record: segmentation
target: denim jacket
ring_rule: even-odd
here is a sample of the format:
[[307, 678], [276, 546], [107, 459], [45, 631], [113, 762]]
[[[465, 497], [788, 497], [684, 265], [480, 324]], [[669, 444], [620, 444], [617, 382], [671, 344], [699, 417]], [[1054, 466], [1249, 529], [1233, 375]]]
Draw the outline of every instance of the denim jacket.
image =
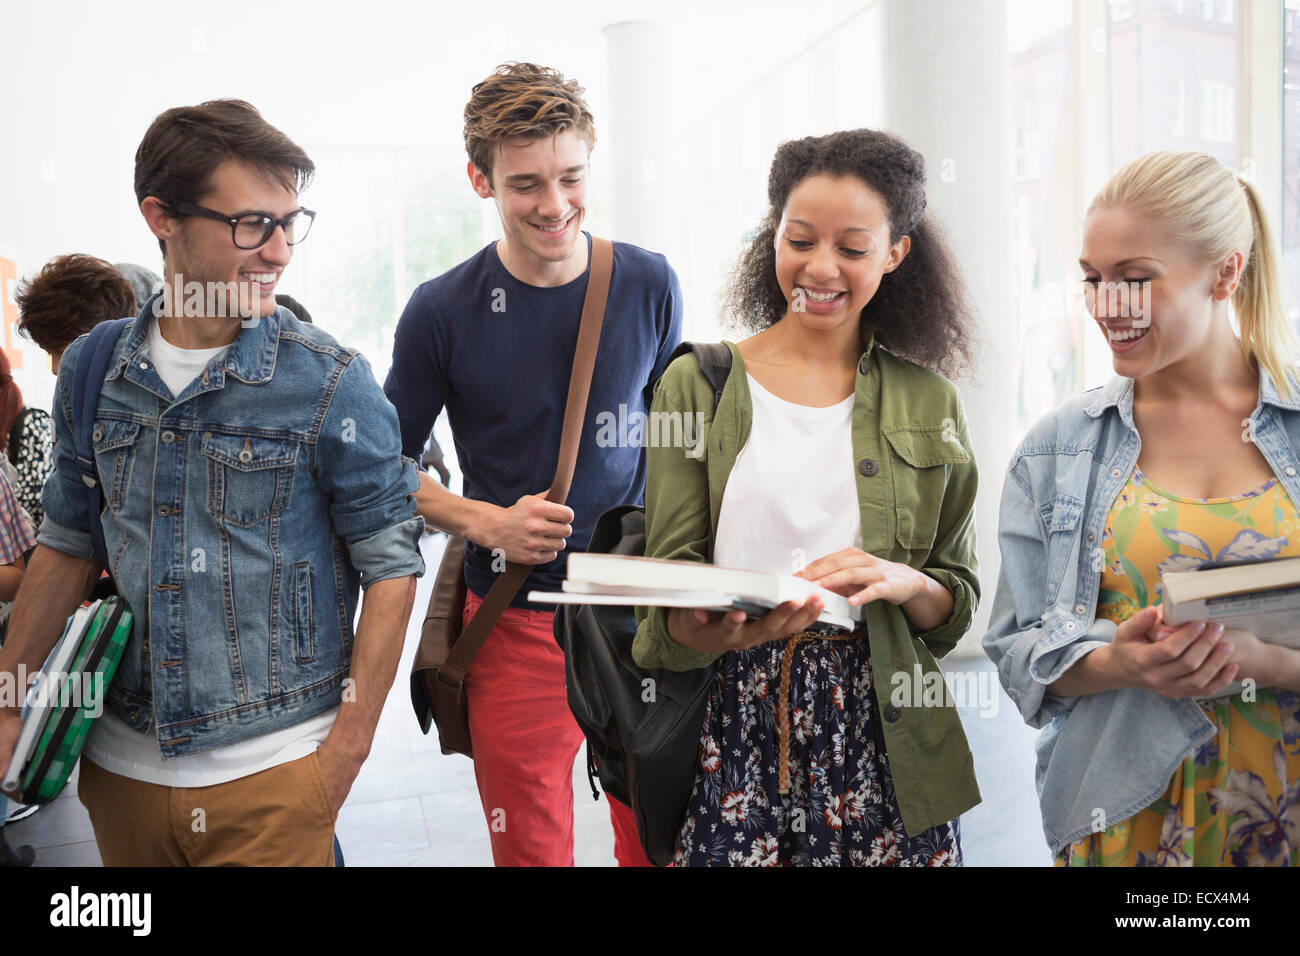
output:
[[[921, 570], [952, 592], [953, 606], [947, 620], [928, 630], [914, 629], [899, 605], [877, 600], [864, 606], [872, 668], [899, 811], [907, 833], [912, 835], [955, 818], [980, 802], [972, 755], [953, 699], [929, 701], [918, 690], [930, 679], [942, 681], [936, 659], [948, 654], [968, 628], [980, 596], [973, 511], [978, 477], [959, 393], [949, 381], [877, 347], [868, 332], [857, 370], [851, 428], [863, 551]], [[703, 454], [685, 454], [684, 449], [652, 444], [647, 450], [646, 557], [706, 561], [710, 557], [727, 480], [752, 427], [752, 406], [743, 358], [735, 345], [729, 342], [733, 364], [715, 411], [713, 392], [693, 356], [682, 356], [670, 365], [656, 388], [653, 412], [700, 416]], [[668, 634], [665, 608], [637, 607], [638, 630], [631, 650], [637, 665], [680, 671], [711, 666], [718, 656], [685, 647]], [[915, 693], [896, 694], [909, 686]]]
[[[1088, 833], [1105, 829], [1147, 807], [1163, 793], [1178, 765], [1213, 735], [1213, 727], [1193, 698], [1170, 699], [1143, 689], [1123, 689], [1064, 699], [1045, 690], [1087, 653], [1112, 641], [1117, 625], [1095, 615], [1104, 555], [1100, 545], [1108, 513], [1139, 458], [1140, 439], [1132, 418], [1134, 380], [1116, 377], [1105, 386], [1075, 397], [1037, 423], [1013, 454], [1000, 505], [999, 536], [1002, 563], [984, 648], [998, 668], [1002, 683], [1029, 725], [1044, 728], [1038, 738], [1036, 779], [1045, 834], [1053, 855]], [[1260, 400], [1245, 427], [1292, 500], [1300, 501], [1300, 403], [1281, 397], [1265, 373], [1260, 373]]]
[[[135, 615], [134, 629], [108, 694], [107, 707], [138, 732], [157, 726], [163, 757], [178, 756], [238, 742], [291, 726], [337, 706], [350, 665], [358, 585], [424, 572], [418, 542], [423, 526], [412, 499], [418, 483], [415, 464], [401, 456], [396, 417], [363, 358], [314, 326], [301, 323], [284, 308], [241, 329], [236, 341], [174, 399], [146, 353], [152, 306], [149, 302], [119, 337], [105, 377], [92, 436], [104, 498], [103, 529], [112, 574]], [[61, 361], [55, 405], [54, 471], [45, 486], [39, 544], [91, 559], [86, 490], [76, 470], [71, 430], [71, 386], [84, 335], [69, 346]]]

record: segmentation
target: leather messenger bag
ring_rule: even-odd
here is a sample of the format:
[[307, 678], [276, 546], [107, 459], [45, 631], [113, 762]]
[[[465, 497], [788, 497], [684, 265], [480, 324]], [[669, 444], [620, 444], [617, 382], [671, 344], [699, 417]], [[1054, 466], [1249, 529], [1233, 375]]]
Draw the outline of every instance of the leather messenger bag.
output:
[[[460, 753], [473, 758], [464, 680], [468, 667], [503, 613], [533, 569], [533, 565], [510, 563], [489, 589], [473, 618], [461, 629], [467, 590], [464, 575], [465, 540], [451, 535], [436, 577], [410, 679], [412, 703], [423, 734], [427, 734], [431, 723], [437, 724], [441, 750], [445, 754]], [[554, 479], [545, 499], [564, 504], [572, 480], [611, 279], [613, 251], [610, 241], [593, 237], [589, 277], [565, 408], [560, 450]]]

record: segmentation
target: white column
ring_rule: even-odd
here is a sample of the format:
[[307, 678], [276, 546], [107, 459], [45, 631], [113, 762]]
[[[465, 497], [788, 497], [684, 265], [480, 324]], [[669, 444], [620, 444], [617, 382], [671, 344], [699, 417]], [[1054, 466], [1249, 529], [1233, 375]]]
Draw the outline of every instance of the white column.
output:
[[980, 609], [961, 649], [978, 654], [998, 574], [997, 511], [1005, 468], [1018, 440], [1014, 384], [1015, 350], [1009, 347], [1009, 332], [1016, 328], [1011, 235], [1011, 171], [1009, 145], [1008, 56], [1004, 0], [884, 0], [884, 88], [885, 126], [925, 156], [928, 171], [927, 210], [945, 226], [981, 324], [978, 334], [982, 360], [974, 383], [960, 382], [981, 476], [976, 518], [983, 594]]
[[668, 56], [666, 31], [660, 22], [632, 21], [611, 24], [603, 29], [607, 47], [608, 79], [608, 116], [596, 118], [599, 138], [607, 135], [611, 150], [600, 159], [601, 139], [598, 143], [597, 174], [612, 183], [611, 209], [601, 210], [601, 218], [610, 225], [608, 236], [663, 253], [669, 236], [667, 217], [673, 208], [668, 191], [669, 136], [664, 97]]
[[1239, 171], [1248, 178], [1259, 195], [1266, 217], [1276, 236], [1280, 233], [1283, 213], [1283, 113], [1284, 103], [1283, 70], [1283, 7], [1281, 3], [1240, 2], [1236, 5], [1238, 16], [1238, 44], [1237, 135]]

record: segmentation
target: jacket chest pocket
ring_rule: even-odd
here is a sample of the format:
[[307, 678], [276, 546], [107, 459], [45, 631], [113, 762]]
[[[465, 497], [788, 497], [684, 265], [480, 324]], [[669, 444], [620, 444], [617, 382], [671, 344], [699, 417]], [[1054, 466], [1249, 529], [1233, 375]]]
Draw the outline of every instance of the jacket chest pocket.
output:
[[1056, 601], [1065, 575], [1071, 564], [1071, 558], [1077, 542], [1078, 528], [1083, 508], [1082, 502], [1068, 495], [1061, 494], [1039, 507], [1039, 513], [1047, 532], [1047, 585], [1046, 604], [1051, 605]]
[[108, 506], [114, 514], [118, 512], [127, 496], [133, 464], [139, 439], [140, 425], [134, 422], [103, 420], [95, 423], [92, 432], [92, 440], [99, 478]]
[[296, 442], [247, 436], [222, 435], [205, 432], [202, 439], [202, 450], [208, 470], [208, 509], [214, 517], [237, 526], [247, 526], [264, 521], [282, 512], [289, 502], [298, 450]]
[[909, 550], [929, 552], [934, 545], [941, 508], [948, 482], [949, 466], [969, 462], [969, 455], [946, 422], [936, 426], [911, 426], [884, 430], [885, 437], [895, 456], [892, 469], [896, 512], [897, 538], [900, 545]]

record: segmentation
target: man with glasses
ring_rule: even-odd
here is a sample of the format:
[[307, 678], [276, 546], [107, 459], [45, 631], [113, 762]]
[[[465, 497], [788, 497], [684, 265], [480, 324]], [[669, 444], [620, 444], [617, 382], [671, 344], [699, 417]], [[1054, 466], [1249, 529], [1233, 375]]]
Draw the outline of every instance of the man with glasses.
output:
[[[79, 785], [105, 865], [331, 865], [336, 816], [366, 755], [401, 651], [422, 561], [417, 547], [423, 524], [415, 509], [416, 466], [401, 456], [397, 418], [361, 355], [275, 305], [275, 287], [315, 215], [297, 200], [315, 170], [307, 155], [245, 102], [227, 100], [165, 111], [150, 126], [136, 154], [135, 187], [142, 214], [163, 249], [165, 286], [119, 334], [99, 396], [92, 441], [105, 503], [101, 520], [112, 573], [136, 620], [102, 715], [85, 743]], [[35, 672], [100, 571], [90, 541], [87, 494], [76, 469], [69, 398], [84, 336], [69, 346], [61, 364], [55, 408], [55, 470], [43, 493], [46, 515], [0, 657], [0, 672]], [[19, 722], [13, 711], [0, 712], [0, 773], [12, 753]], [[358, 585], [366, 590], [355, 635]]]

